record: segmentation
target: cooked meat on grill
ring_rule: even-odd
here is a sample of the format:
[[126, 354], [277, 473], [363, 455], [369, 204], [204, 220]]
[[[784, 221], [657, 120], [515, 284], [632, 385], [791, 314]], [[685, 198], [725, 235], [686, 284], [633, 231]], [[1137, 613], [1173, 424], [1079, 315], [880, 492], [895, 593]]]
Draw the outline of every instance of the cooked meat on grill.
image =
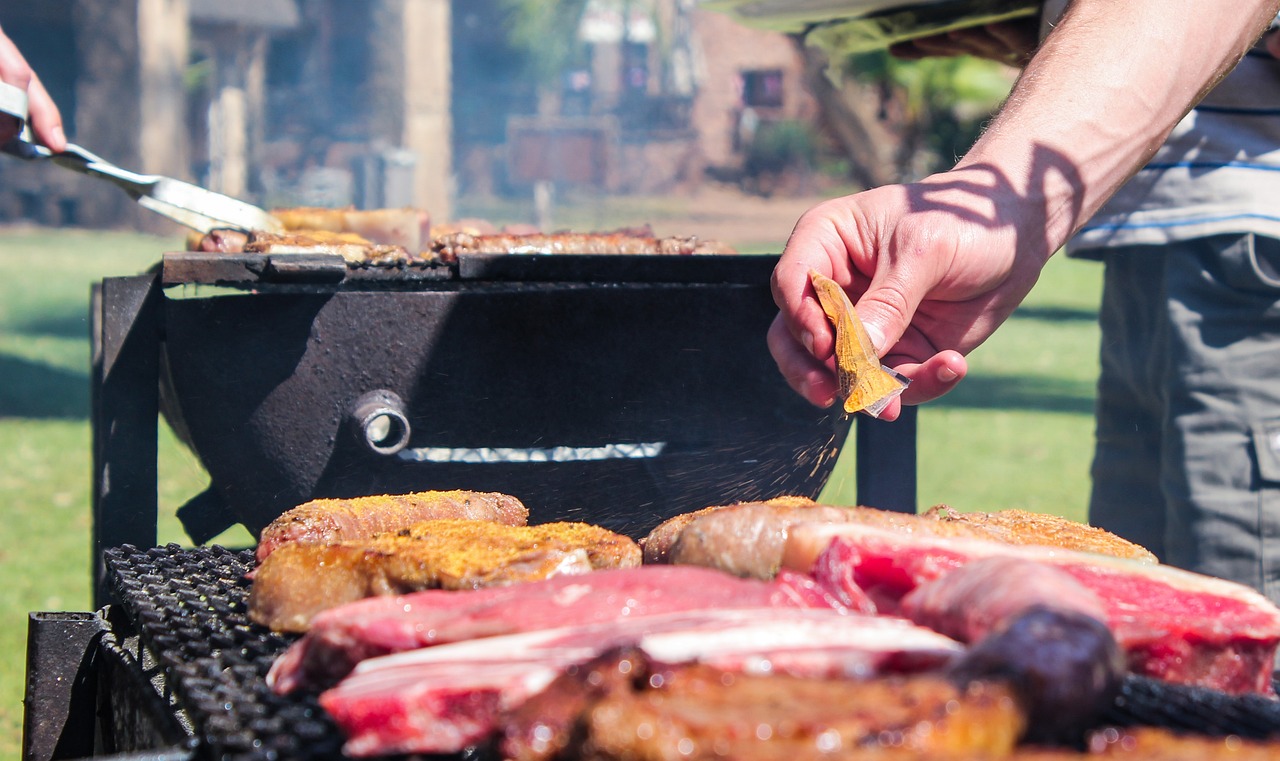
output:
[[1154, 563], [1158, 560], [1149, 550], [1103, 529], [1057, 516], [1013, 509], [991, 512], [962, 512], [940, 504], [930, 509], [926, 514], [942, 522], [975, 525], [990, 533], [993, 539], [1004, 533], [1009, 543], [1054, 546]]
[[650, 677], [652, 665], [643, 652], [631, 647], [608, 649], [589, 661], [569, 666], [538, 693], [500, 716], [497, 727], [499, 755], [507, 761], [553, 761], [587, 757], [587, 751], [579, 745], [583, 738], [580, 728], [589, 708], [615, 693], [629, 693], [644, 686]]
[[329, 687], [365, 659], [449, 642], [560, 627], [569, 621], [582, 626], [627, 617], [715, 609], [730, 601], [741, 608], [831, 608], [831, 601], [795, 587], [802, 577], [787, 573], [770, 582], [740, 579], [715, 570], [686, 566], [645, 566], [637, 568], [597, 571], [585, 576], [562, 576], [515, 586], [456, 592], [430, 590], [402, 596], [372, 598], [331, 609], [316, 616], [308, 633], [292, 646], [273, 664], [268, 680], [278, 692], [285, 693], [302, 688]]
[[737, 674], [702, 665], [661, 666], [637, 651], [613, 651], [561, 677], [502, 720], [501, 756], [512, 761], [550, 761], [554, 759], [607, 759], [797, 761], [812, 759], [1003, 758], [1012, 752], [1024, 721], [1013, 694], [999, 683], [975, 683], [962, 689], [937, 676], [890, 676], [867, 680], [824, 680]]
[[[817, 569], [826, 583], [852, 585], [886, 610], [915, 588], [974, 561], [994, 557], [1009, 557], [1047, 564], [1067, 572], [1104, 602], [1107, 624], [1124, 651], [1130, 671], [1176, 683], [1203, 685], [1231, 693], [1257, 692], [1271, 695], [1271, 672], [1280, 637], [1280, 609], [1250, 587], [1158, 564], [1056, 548], [1008, 545], [990, 541], [891, 531], [854, 523], [838, 524], [802, 523], [791, 527], [782, 565], [802, 572]], [[1045, 605], [1053, 605], [1057, 593], [1052, 589], [1043, 591]]]
[[733, 249], [717, 241], [702, 240], [696, 237], [655, 237], [651, 235], [637, 235], [629, 231], [602, 233], [502, 234], [475, 235], [465, 232], [453, 233], [435, 237], [431, 243], [431, 252], [442, 261], [455, 261], [460, 254], [618, 254], [651, 255], [734, 254]]
[[[1225, 761], [1270, 761], [1280, 757], [1280, 743], [1274, 741], [1252, 741], [1235, 736], [1217, 737], [1176, 733], [1168, 730], [1149, 727], [1107, 728], [1092, 732], [1088, 742], [1088, 756], [1122, 759], [1126, 761], [1205, 761], [1209, 759]], [[1055, 757], [1046, 752], [1043, 759], [1039, 754], [1032, 761], [1055, 761]]]
[[558, 522], [531, 526], [509, 526], [490, 521], [446, 519], [420, 522], [399, 531], [365, 539], [325, 545], [293, 542], [277, 549], [256, 569], [249, 599], [249, 614], [253, 620], [276, 631], [305, 632], [316, 613], [341, 604], [375, 596], [395, 595], [435, 588], [454, 590], [516, 584], [558, 576], [584, 574], [600, 568], [626, 568], [640, 565], [642, 551], [630, 538], [590, 524]]
[[301, 253], [341, 255], [349, 264], [393, 265], [406, 262], [418, 256], [426, 249], [430, 236], [429, 216], [424, 211], [410, 208], [366, 210], [300, 207], [274, 210], [270, 212], [284, 225], [285, 233], [220, 229], [188, 238], [187, 247], [192, 250], [213, 253], [259, 253], [264, 254]]
[[355, 233], [311, 230], [278, 234], [261, 231], [252, 231], [242, 250], [246, 253], [275, 254], [322, 254], [339, 255], [349, 264], [367, 264], [388, 265], [406, 262], [412, 258], [410, 252], [402, 246], [374, 243]]
[[711, 566], [742, 576], [768, 578], [777, 572], [789, 528], [800, 522], [855, 523], [911, 533], [993, 540], [1008, 544], [1057, 546], [1155, 562], [1150, 552], [1105, 531], [1059, 517], [1018, 511], [966, 514], [939, 506], [922, 515], [860, 507], [838, 507], [820, 504], [803, 497], [784, 497], [771, 500], [712, 507], [676, 516], [660, 524], [642, 541], [646, 561]]
[[560, 628], [447, 644], [364, 661], [339, 685], [321, 695], [319, 701], [347, 735], [346, 753], [359, 756], [398, 753], [454, 753], [489, 737], [497, 727], [502, 712], [514, 709], [573, 665], [584, 663], [612, 648], [634, 646], [658, 664], [704, 663], [727, 673], [785, 674], [817, 680], [853, 677], [865, 678], [906, 665], [916, 670], [946, 664], [960, 649], [953, 641], [898, 618], [843, 615], [835, 611], [743, 608], [727, 603], [717, 609], [651, 616], [628, 616], [586, 626], [570, 621]]
[[231, 229], [224, 229], [218, 228], [204, 234], [192, 233], [187, 238], [187, 249], [208, 253], [242, 253], [250, 237], [246, 231]]
[[528, 510], [517, 498], [501, 493], [454, 490], [417, 492], [399, 495], [382, 495], [344, 499], [316, 499], [284, 512], [262, 531], [256, 551], [257, 559], [263, 561], [280, 546], [293, 542], [324, 544], [371, 538], [379, 534], [398, 531], [421, 521], [450, 518], [455, 519], [486, 520], [513, 526], [527, 524]]
[[670, 551], [686, 527], [703, 516], [713, 513], [732, 509], [742, 505], [761, 504], [778, 506], [783, 513], [810, 507], [819, 507], [818, 503], [809, 498], [800, 496], [783, 496], [759, 502], [739, 503], [732, 505], [707, 507], [697, 510], [680, 514], [665, 520], [653, 529], [641, 541], [645, 563], [663, 563], [670, 562]]
[[795, 523], [805, 521], [839, 522], [849, 519], [849, 512], [839, 508], [815, 504], [746, 503], [703, 515], [686, 525], [667, 553], [667, 562], [716, 568], [738, 576], [768, 579], [777, 575], [789, 527]]
[[309, 236], [321, 232], [353, 234], [366, 241], [386, 246], [397, 246], [416, 255], [425, 249], [430, 239], [430, 217], [425, 210], [409, 208], [373, 209], [298, 207], [271, 210], [271, 214], [281, 221], [286, 231], [303, 233]]

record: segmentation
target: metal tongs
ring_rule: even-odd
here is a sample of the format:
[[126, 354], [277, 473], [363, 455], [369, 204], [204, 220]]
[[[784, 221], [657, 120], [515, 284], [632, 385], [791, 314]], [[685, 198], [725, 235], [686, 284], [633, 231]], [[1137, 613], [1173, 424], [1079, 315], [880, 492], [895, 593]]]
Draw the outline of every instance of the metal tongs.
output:
[[[284, 232], [280, 221], [262, 209], [229, 196], [213, 192], [192, 184], [168, 177], [140, 174], [123, 169], [77, 145], [68, 144], [64, 151], [56, 153], [45, 147], [28, 141], [19, 136], [0, 145], [0, 151], [28, 161], [49, 161], [59, 166], [87, 175], [107, 180], [119, 187], [142, 206], [199, 232], [206, 233], [216, 228]], [[21, 128], [26, 122], [28, 114], [26, 93], [19, 88], [0, 82], [0, 112], [18, 118]]]

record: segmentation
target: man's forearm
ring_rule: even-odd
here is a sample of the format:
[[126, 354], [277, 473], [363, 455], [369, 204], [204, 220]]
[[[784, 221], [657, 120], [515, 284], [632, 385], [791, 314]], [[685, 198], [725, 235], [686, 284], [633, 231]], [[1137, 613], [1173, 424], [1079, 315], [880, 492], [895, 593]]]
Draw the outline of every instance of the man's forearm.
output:
[[1025, 240], [1034, 241], [1035, 254], [1048, 258], [1157, 150], [1180, 118], [1238, 62], [1276, 13], [1280, 0], [1076, 0], [1024, 70], [999, 115], [957, 168], [986, 167], [1004, 176], [1017, 191], [1028, 228]]

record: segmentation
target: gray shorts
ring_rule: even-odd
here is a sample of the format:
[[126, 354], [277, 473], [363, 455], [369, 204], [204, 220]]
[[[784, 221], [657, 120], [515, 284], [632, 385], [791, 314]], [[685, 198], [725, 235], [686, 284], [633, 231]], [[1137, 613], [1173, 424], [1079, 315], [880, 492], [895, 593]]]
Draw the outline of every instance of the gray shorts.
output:
[[1280, 240], [1230, 234], [1165, 246], [1135, 246], [1108, 250], [1101, 317], [1102, 337], [1090, 522], [1145, 545], [1169, 564], [1247, 584], [1280, 602]]

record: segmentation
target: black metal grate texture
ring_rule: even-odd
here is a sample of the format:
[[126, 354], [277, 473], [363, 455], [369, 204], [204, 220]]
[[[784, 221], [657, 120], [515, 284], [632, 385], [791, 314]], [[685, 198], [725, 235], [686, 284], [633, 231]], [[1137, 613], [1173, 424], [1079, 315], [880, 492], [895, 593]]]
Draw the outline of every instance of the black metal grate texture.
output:
[[1125, 680], [1115, 702], [1104, 718], [1104, 723], [1119, 726], [1156, 726], [1174, 730], [1220, 736], [1234, 735], [1252, 739], [1280, 738], [1280, 701], [1259, 695], [1234, 696], [1207, 688], [1177, 685], [1149, 678], [1131, 676]]
[[[108, 581], [113, 595], [137, 630], [139, 638], [165, 670], [166, 688], [186, 714], [210, 758], [243, 761], [297, 759], [301, 761], [341, 758], [341, 734], [311, 695], [285, 697], [272, 693], [264, 678], [274, 659], [297, 637], [274, 633], [248, 620], [246, 609], [250, 581], [244, 575], [255, 565], [252, 551], [234, 551], [215, 546], [192, 549], [171, 545], [143, 550], [127, 545], [105, 552]], [[1260, 696], [1232, 696], [1212, 690], [1175, 685], [1145, 678], [1129, 677], [1101, 725], [1150, 726], [1222, 736], [1264, 738], [1280, 736], [1280, 702]]]
[[135, 627], [143, 646], [149, 649], [165, 671], [165, 686], [185, 712], [209, 758], [231, 761], [266, 761], [340, 758], [341, 734], [312, 696], [278, 696], [269, 689], [264, 678], [274, 660], [295, 637], [276, 634], [248, 620], [246, 606], [250, 582], [244, 575], [255, 565], [252, 551], [238, 552], [215, 546], [192, 549], [171, 545], [143, 550], [127, 545], [105, 551], [110, 592]]

